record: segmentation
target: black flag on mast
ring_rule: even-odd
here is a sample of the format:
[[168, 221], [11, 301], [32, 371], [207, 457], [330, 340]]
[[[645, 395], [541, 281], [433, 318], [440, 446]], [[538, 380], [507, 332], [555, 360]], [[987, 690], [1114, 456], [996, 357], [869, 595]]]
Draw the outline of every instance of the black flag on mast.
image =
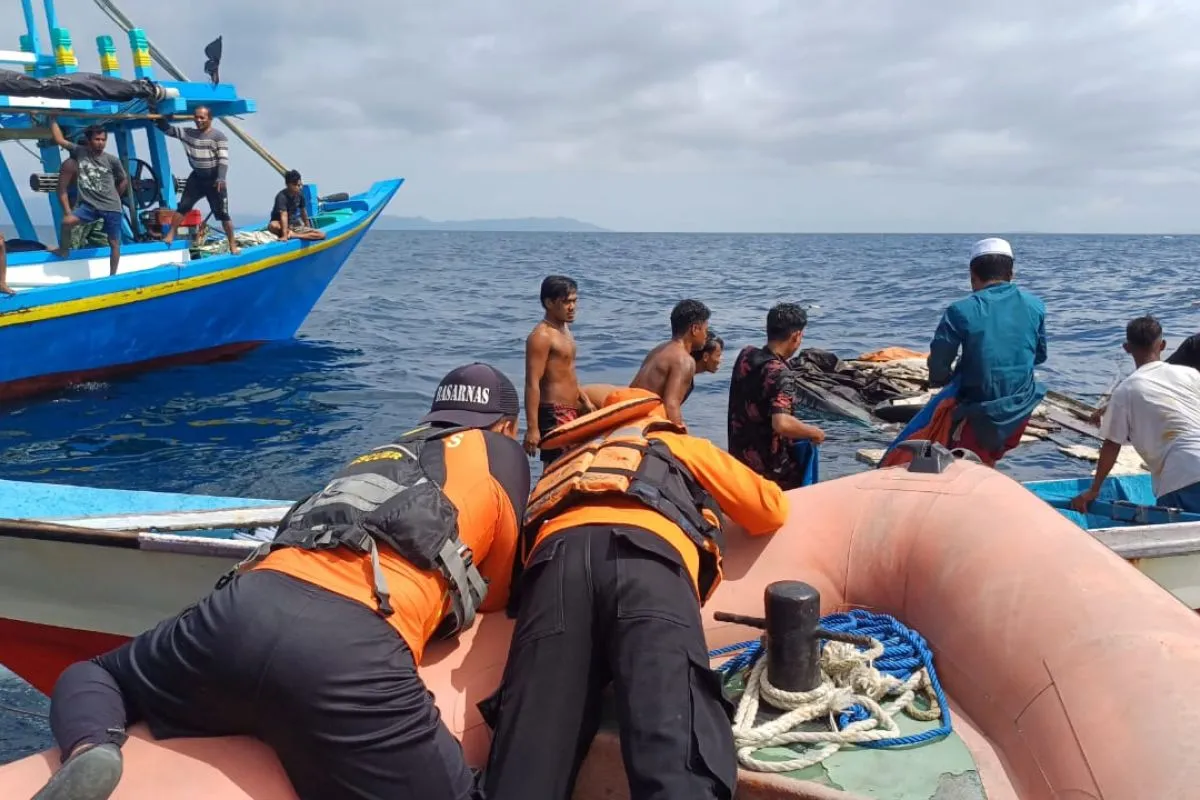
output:
[[219, 83], [219, 70], [222, 53], [222, 37], [218, 36], [216, 39], [205, 47], [204, 53], [207, 59], [204, 66], [204, 72], [210, 77], [211, 81], [214, 86]]

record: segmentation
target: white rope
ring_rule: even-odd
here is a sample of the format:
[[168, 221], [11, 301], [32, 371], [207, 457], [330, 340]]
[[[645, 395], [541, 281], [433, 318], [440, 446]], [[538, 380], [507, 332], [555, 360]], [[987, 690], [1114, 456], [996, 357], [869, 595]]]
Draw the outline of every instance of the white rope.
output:
[[[237, 230], [235, 234], [235, 239], [239, 247], [252, 247], [281, 241], [276, 235], [265, 230]], [[220, 254], [228, 252], [228, 243], [223, 234], [210, 233], [212, 237], [220, 236], [219, 240], [215, 238], [195, 248], [196, 250], [210, 254]]]
[[[874, 643], [870, 650], [862, 651], [850, 643], [830, 641], [825, 644], [820, 661], [823, 682], [810, 692], [786, 692], [770, 684], [766, 674], [767, 659], [765, 649], [750, 672], [733, 722], [733, 733], [739, 762], [747, 769], [762, 772], [789, 772], [820, 763], [848, 744], [886, 740], [903, 736], [893, 718], [902, 710], [915, 719], [929, 721], [939, 719], [941, 711], [926, 670], [922, 668], [904, 682], [874, 668], [873, 663], [885, 650], [877, 639]], [[752, 753], [761, 748], [794, 744], [815, 745], [797, 757], [780, 761], [766, 761], [755, 758]], [[871, 717], [837, 730], [836, 716], [856, 703], [866, 708]], [[777, 718], [755, 726], [760, 700], [785, 713]], [[828, 720], [829, 730], [800, 730], [802, 724], [819, 719]], [[916, 704], [918, 694], [926, 697], [930, 707], [926, 710]]]

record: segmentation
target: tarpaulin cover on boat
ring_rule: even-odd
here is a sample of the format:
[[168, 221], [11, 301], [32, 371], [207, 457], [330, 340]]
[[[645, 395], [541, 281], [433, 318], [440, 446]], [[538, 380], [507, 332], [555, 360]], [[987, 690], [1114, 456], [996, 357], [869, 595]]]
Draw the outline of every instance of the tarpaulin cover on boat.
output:
[[871, 417], [870, 408], [882, 402], [913, 394], [913, 387], [897, 381], [885, 374], [878, 366], [847, 363], [832, 352], [815, 348], [803, 349], [789, 361], [798, 398], [803, 404], [838, 416], [870, 423]]
[[157, 101], [166, 98], [165, 90], [155, 82], [145, 79], [127, 80], [88, 73], [76, 73], [37, 78], [13, 70], [0, 70], [0, 95], [23, 97], [43, 97], [55, 99], [78, 99], [121, 102], [136, 100]]

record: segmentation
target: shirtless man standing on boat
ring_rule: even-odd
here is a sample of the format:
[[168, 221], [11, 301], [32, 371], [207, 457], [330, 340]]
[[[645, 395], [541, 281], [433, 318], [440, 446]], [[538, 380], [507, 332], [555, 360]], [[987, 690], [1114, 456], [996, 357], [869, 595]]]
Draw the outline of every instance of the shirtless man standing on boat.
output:
[[640, 388], [653, 392], [661, 397], [669, 419], [676, 424], [683, 425], [681, 407], [693, 384], [696, 368], [695, 351], [701, 350], [707, 342], [710, 310], [703, 302], [687, 298], [676, 305], [671, 314], [672, 339], [653, 349], [646, 357], [629, 387]]
[[[545, 312], [544, 319], [536, 325], [526, 340], [525, 407], [527, 429], [524, 440], [525, 451], [531, 456], [538, 451], [541, 437], [551, 429], [574, 419], [583, 411], [588, 412], [596, 408], [581, 388], [575, 372], [576, 343], [568, 327], [575, 318], [578, 296], [577, 283], [567, 276], [551, 275], [543, 280], [540, 291], [540, 300]], [[541, 450], [540, 458], [545, 464], [553, 461], [561, 452]]]

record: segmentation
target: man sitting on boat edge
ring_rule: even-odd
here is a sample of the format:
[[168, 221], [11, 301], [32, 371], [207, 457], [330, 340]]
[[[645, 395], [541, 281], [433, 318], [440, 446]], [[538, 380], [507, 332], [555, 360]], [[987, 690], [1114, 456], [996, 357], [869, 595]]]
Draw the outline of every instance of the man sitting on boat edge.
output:
[[285, 174], [285, 188], [279, 191], [275, 197], [270, 220], [268, 224], [268, 231], [276, 235], [284, 242], [293, 237], [304, 240], [316, 241], [325, 239], [327, 234], [311, 225], [302, 195], [302, 177], [300, 172], [293, 169]]
[[723, 513], [752, 535], [770, 535], [786, 522], [789, 501], [777, 485], [760, 477], [707, 440], [690, 435], [668, 419], [661, 398], [645, 389], [627, 388], [611, 392], [600, 408], [549, 432], [542, 443], [565, 453], [548, 466], [529, 499], [520, 559], [526, 570], [515, 599], [517, 619], [500, 690], [478, 706], [495, 733], [483, 781], [488, 800], [569, 800], [580, 764], [599, 725], [602, 690], [613, 683], [625, 765], [632, 799], [729, 800], [735, 789], [737, 769], [728, 705], [709, 663], [700, 607], [722, 581]]
[[64, 762], [35, 800], [104, 800], [120, 780], [126, 726], [144, 720], [156, 738], [252, 735], [274, 748], [300, 800], [354, 797], [410, 797], [425, 800], [468, 800], [476, 795], [473, 775], [417, 671], [429, 639], [456, 635], [470, 626], [476, 613], [505, 608], [530, 481], [529, 462], [516, 439], [520, 400], [510, 380], [492, 366], [476, 363], [453, 370], [441, 381], [422, 426], [352, 461], [322, 490], [295, 504], [280, 523], [279, 533], [196, 604], [111, 652], [67, 668], [55, 686], [49, 717]]
[[1137, 369], [1114, 390], [1100, 423], [1100, 433], [1104, 440], [1091, 487], [1072, 500], [1071, 507], [1082, 514], [1099, 495], [1100, 490], [1113, 467], [1123, 444], [1130, 443], [1151, 470], [1152, 484], [1158, 505], [1200, 514], [1200, 373], [1191, 367], [1169, 363], [1160, 357], [1165, 347], [1160, 323], [1150, 315], [1132, 320], [1127, 327], [1124, 348], [1134, 360]]

